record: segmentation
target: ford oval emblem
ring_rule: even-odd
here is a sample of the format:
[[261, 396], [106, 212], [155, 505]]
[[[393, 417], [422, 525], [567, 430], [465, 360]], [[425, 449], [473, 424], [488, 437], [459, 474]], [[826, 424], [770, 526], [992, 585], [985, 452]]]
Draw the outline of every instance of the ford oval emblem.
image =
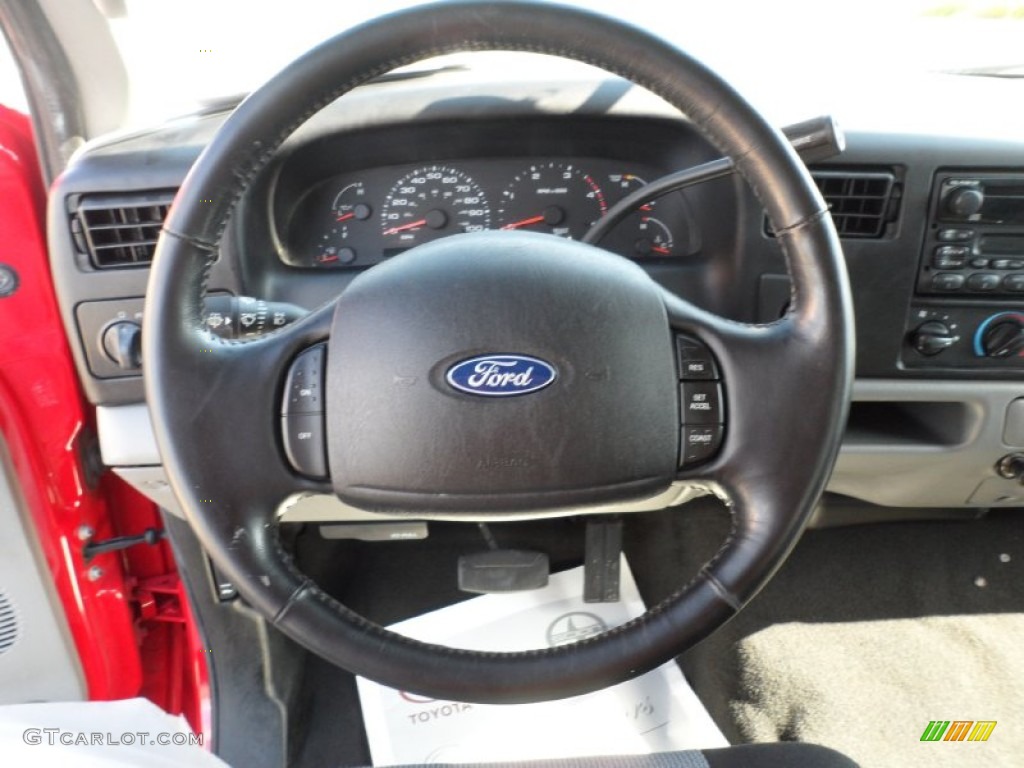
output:
[[446, 380], [453, 388], [469, 394], [492, 397], [515, 396], [538, 391], [554, 382], [557, 377], [556, 369], [547, 362], [534, 357], [512, 354], [492, 354], [474, 357], [458, 362], [447, 371]]

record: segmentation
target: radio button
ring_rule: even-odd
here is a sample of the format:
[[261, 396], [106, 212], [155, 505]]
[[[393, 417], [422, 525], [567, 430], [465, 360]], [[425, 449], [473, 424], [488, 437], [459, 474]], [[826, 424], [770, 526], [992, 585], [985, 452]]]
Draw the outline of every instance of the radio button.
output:
[[933, 277], [931, 283], [932, 288], [937, 291], [943, 291], [945, 292], [958, 290], [963, 287], [965, 280], [964, 276], [960, 274], [950, 273], [936, 273]]
[[946, 228], [938, 231], [937, 238], [940, 242], [965, 242], [971, 240], [974, 234], [973, 230], [968, 229]]
[[1005, 277], [1002, 282], [1002, 286], [1004, 290], [1012, 292], [1024, 292], [1024, 274], [1012, 274]]
[[964, 266], [966, 260], [970, 253], [970, 249], [966, 246], [959, 245], [955, 246], [948, 245], [938, 247], [935, 249], [932, 261], [932, 265], [939, 269], [958, 269]]
[[997, 290], [1003, 280], [999, 274], [985, 273], [974, 273], [967, 280], [967, 286], [970, 291], [987, 292]]
[[1003, 258], [1001, 259], [996, 259], [991, 262], [991, 268], [1003, 270], [1015, 269], [1024, 269], [1024, 260]]
[[984, 258], [974, 258], [969, 261], [969, 265], [973, 268], [980, 269], [984, 269], [989, 267], [989, 260]]

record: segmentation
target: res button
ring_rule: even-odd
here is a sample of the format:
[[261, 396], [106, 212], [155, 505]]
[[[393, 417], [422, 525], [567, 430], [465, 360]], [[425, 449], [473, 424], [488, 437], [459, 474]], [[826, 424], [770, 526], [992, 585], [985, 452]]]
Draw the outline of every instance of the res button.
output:
[[678, 367], [678, 373], [680, 380], [688, 381], [693, 380], [717, 380], [718, 372], [711, 352], [702, 342], [687, 336], [677, 335], [676, 340]]

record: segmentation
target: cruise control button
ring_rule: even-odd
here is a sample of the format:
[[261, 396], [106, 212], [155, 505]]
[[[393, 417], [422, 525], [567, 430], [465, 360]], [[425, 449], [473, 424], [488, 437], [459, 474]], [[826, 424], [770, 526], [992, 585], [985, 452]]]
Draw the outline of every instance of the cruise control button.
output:
[[680, 466], [688, 466], [708, 460], [717, 452], [721, 444], [724, 428], [718, 424], [712, 426], [682, 427], [682, 438]]
[[325, 344], [317, 344], [298, 355], [290, 368], [286, 379], [282, 409], [282, 414], [318, 413], [324, 410], [323, 399], [324, 377]]
[[292, 467], [302, 474], [312, 477], [327, 477], [325, 450], [325, 430], [323, 413], [311, 414], [292, 413], [282, 417], [282, 432], [285, 452]]
[[686, 426], [703, 425], [715, 425], [723, 423], [724, 419], [720, 388], [716, 382], [684, 382], [681, 386], [682, 424]]
[[987, 291], [993, 291], [997, 289], [1002, 281], [1002, 277], [998, 274], [984, 273], [975, 273], [970, 276], [967, 281], [967, 286], [969, 290], [982, 292]]
[[718, 374], [711, 351], [701, 342], [689, 336], [676, 335], [676, 341], [678, 364], [678, 375], [681, 380], [713, 380], [718, 378]]
[[933, 277], [931, 283], [933, 289], [939, 291], [954, 291], [963, 287], [965, 280], [963, 274], [947, 273], [936, 273]]

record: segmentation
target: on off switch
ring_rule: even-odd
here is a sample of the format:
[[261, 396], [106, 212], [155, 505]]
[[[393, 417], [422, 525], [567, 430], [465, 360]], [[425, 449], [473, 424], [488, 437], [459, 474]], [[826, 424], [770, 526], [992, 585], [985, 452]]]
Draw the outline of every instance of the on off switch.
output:
[[319, 344], [302, 352], [292, 364], [287, 374], [281, 408], [282, 436], [285, 453], [290, 464], [298, 472], [309, 477], [322, 478], [327, 476], [325, 423], [323, 399], [326, 344]]
[[298, 356], [289, 370], [286, 382], [282, 411], [285, 415], [293, 413], [320, 413], [324, 411], [323, 400], [325, 345], [319, 344], [305, 351]]

